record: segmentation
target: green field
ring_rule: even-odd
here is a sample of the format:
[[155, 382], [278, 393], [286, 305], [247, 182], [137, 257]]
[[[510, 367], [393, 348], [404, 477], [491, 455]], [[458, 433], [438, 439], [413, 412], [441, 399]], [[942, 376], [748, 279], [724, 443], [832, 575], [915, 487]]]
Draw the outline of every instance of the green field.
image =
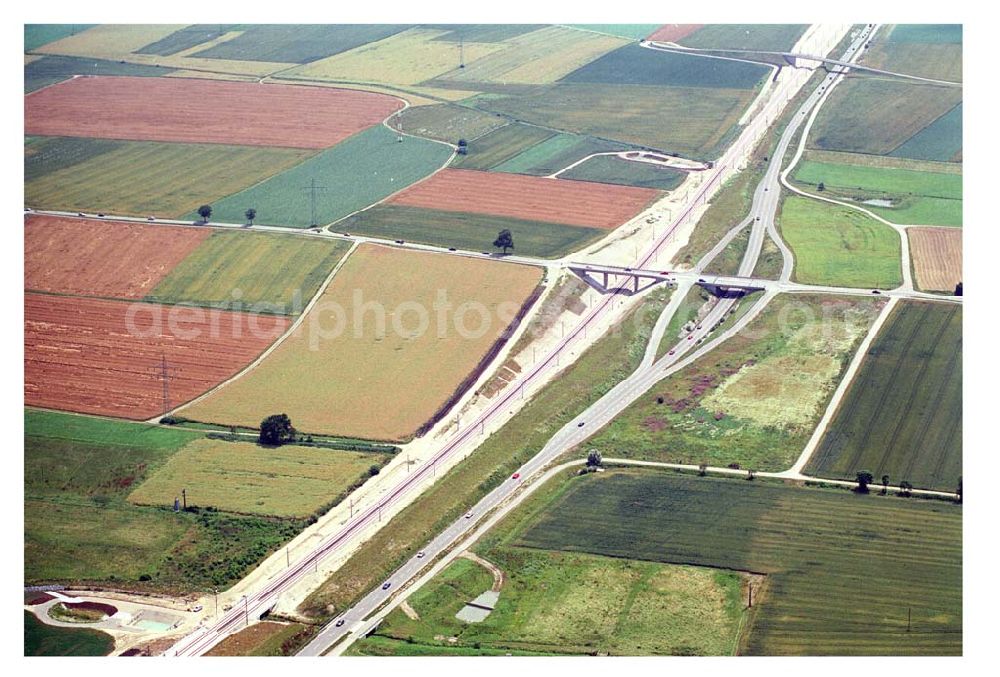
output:
[[[962, 178], [960, 174], [930, 172], [806, 160], [797, 166], [794, 173], [795, 180], [808, 186], [812, 192], [816, 192], [818, 185], [824, 183], [824, 196], [855, 201], [875, 213], [895, 223], [911, 225], [937, 225], [958, 226], [962, 225]], [[863, 203], [872, 199], [892, 201], [893, 207], [884, 207]]]
[[414, 621], [397, 609], [390, 614], [372, 637], [355, 644], [354, 655], [447, 655], [456, 648], [478, 650], [488, 655], [502, 650], [563, 655], [732, 655], [743, 616], [740, 575], [707, 569], [557, 552], [532, 551], [516, 548], [496, 548], [485, 554], [488, 560], [501, 568], [506, 576], [496, 609], [481, 623], [466, 623], [454, 617], [465, 603], [491, 587], [492, 578], [484, 568], [465, 559], [457, 560], [408, 600], [421, 619]]
[[753, 89], [772, 71], [768, 67], [740, 61], [722, 60], [693, 55], [652, 50], [633, 43], [611, 52], [573, 72], [561, 81], [569, 83], [583, 83], [704, 88]]
[[[836, 87], [818, 115], [811, 131], [809, 145], [813, 148], [880, 155], [906, 153], [906, 157], [947, 161], [961, 148], [961, 115], [937, 125], [932, 124], [961, 103], [962, 91], [956, 88], [883, 79], [848, 79]], [[902, 151], [903, 147], [918, 135], [924, 136], [911, 151]], [[932, 154], [930, 148], [938, 151]]]
[[[599, 554], [615, 557], [766, 573], [764, 591], [756, 590], [757, 606], [742, 653], [761, 655], [954, 655], [962, 653], [962, 508], [949, 503], [857, 495], [847, 491], [798, 488], [775, 483], [737, 479], [700, 478], [646, 470], [609, 472], [568, 479], [568, 487], [514, 543], [521, 547]], [[907, 631], [908, 610], [912, 614], [911, 631]]]
[[260, 560], [300, 531], [305, 521], [242, 517], [210, 511], [175, 512], [165, 509], [133, 506], [125, 501], [127, 494], [164, 464], [181, 446], [201, 437], [200, 433], [82, 416], [25, 410], [24, 531], [25, 583], [86, 581], [111, 583], [129, 588], [184, 590], [212, 585], [224, 586], [239, 579]]
[[442, 166], [452, 153], [448, 146], [417, 138], [407, 138], [401, 143], [397, 142], [397, 135], [379, 124], [360, 133], [292, 168], [249, 188], [213, 203], [213, 219], [224, 222], [244, 222], [244, 211], [249, 207], [257, 208], [257, 221], [262, 224], [307, 227], [311, 225], [311, 208], [310, 189], [313, 178], [319, 188], [316, 195], [316, 214], [318, 224], [330, 223], [381, 200], [430, 174]]
[[76, 75], [129, 76], [164, 76], [174, 70], [166, 67], [150, 66], [89, 58], [47, 55], [24, 66], [24, 90], [26, 94], [46, 86], [60, 82]]
[[959, 24], [902, 24], [894, 26], [888, 38], [889, 43], [917, 43], [932, 44], [936, 43], [961, 44], [963, 40], [963, 26]]
[[506, 161], [493, 167], [493, 171], [525, 174], [537, 176], [545, 176], [553, 174], [593, 153], [629, 150], [628, 145], [601, 140], [591, 137], [572, 134], [560, 133], [525, 150]]
[[854, 287], [891, 289], [901, 285], [901, 247], [899, 235], [890, 227], [852, 209], [797, 196], [789, 196], [783, 202], [780, 217], [780, 233], [793, 252], [795, 260], [793, 277], [800, 283]]
[[571, 132], [655, 148], [670, 153], [700, 159], [713, 159], [720, 154], [742, 113], [753, 97], [753, 91], [745, 89], [700, 88], [601, 84], [562, 83], [551, 86], [539, 87], [519, 95], [478, 97], [469, 100], [479, 108], [508, 115], [518, 119]]
[[229, 512], [284, 517], [307, 517], [311, 514], [321, 514], [345, 497], [348, 490], [360, 485], [368, 476], [370, 467], [383, 465], [390, 457], [366, 452], [337, 451], [321, 448], [287, 445], [276, 448], [262, 447], [252, 442], [235, 442], [213, 439], [194, 440], [174, 454], [129, 495], [128, 500], [138, 505], [171, 506], [181, 490], [186, 488], [188, 506], [210, 507]]
[[769, 235], [764, 240], [757, 263], [751, 276], [762, 279], [768, 279], [775, 280], [779, 278], [783, 264], [783, 258], [781, 252]]
[[24, 34], [24, 51], [29, 52], [37, 49], [47, 44], [78, 33], [90, 28], [94, 24], [24, 24], [23, 28]]
[[556, 431], [635, 369], [642, 358], [650, 332], [669, 296], [669, 290], [655, 290], [613, 330], [584, 353], [554, 381], [539, 392], [502, 428], [490, 436], [466, 459], [395, 517], [367, 542], [321, 587], [300, 606], [307, 614], [329, 616], [328, 605], [340, 610], [380, 582], [443, 528], [535, 454]]
[[659, 28], [661, 24], [567, 24], [569, 27], [597, 32], [624, 38], [638, 40], [645, 38]]
[[181, 261], [148, 295], [147, 300], [169, 304], [182, 303], [228, 308], [239, 308], [261, 312], [298, 314], [315, 294], [321, 284], [349, 249], [349, 243], [341, 240], [318, 239], [279, 234], [216, 231], [193, 252]]
[[458, 155], [451, 166], [456, 168], [486, 170], [491, 169], [509, 160], [526, 150], [554, 136], [556, 132], [529, 125], [511, 123], [468, 142], [467, 155]]
[[682, 183], [688, 174], [681, 171], [640, 162], [634, 162], [611, 156], [597, 156], [560, 175], [562, 179], [579, 180], [651, 188], [662, 190], [672, 190]]
[[853, 479], [860, 469], [872, 472], [878, 483], [886, 473], [894, 485], [905, 480], [920, 488], [955, 490], [962, 472], [962, 309], [959, 305], [913, 302], [904, 302], [896, 308], [871, 348], [820, 445], [806, 468], [807, 474], [825, 477]]
[[197, 24], [184, 27], [170, 34], [133, 52], [137, 54], [146, 54], [162, 56], [171, 56], [180, 52], [191, 49], [210, 41], [215, 40], [232, 31], [242, 30], [242, 26], [231, 24]]
[[[675, 374], [658, 383], [586, 442], [584, 447], [599, 449], [604, 456], [654, 461], [725, 466], [735, 463], [747, 469], [783, 471], [796, 459], [826, 407], [844, 369], [878, 311], [874, 301], [790, 294], [777, 297], [745, 330]], [[696, 309], [700, 299], [694, 296], [686, 308]], [[670, 328], [676, 344], [679, 325]], [[757, 300], [744, 299], [740, 311]], [[680, 320], [687, 321], [692, 317], [688, 311]], [[735, 322], [735, 315], [722, 326]]]
[[458, 43], [460, 41], [482, 43], [492, 43], [503, 42], [512, 38], [543, 28], [545, 24], [422, 24], [421, 27], [425, 28], [448, 31], [434, 40]]
[[578, 250], [607, 234], [607, 230], [476, 214], [391, 205], [380, 205], [350, 217], [337, 225], [335, 230], [384, 238], [403, 239], [407, 241], [479, 251], [495, 251], [492, 245], [500, 229], [510, 229], [514, 237], [515, 254], [552, 258]]
[[294, 63], [307, 63], [349, 50], [368, 43], [383, 39], [404, 30], [408, 26], [385, 24], [372, 25], [356, 24], [330, 25], [309, 24], [265, 24], [250, 26], [238, 37], [192, 55], [205, 58]]
[[740, 231], [730, 242], [705, 268], [705, 273], [716, 275], [737, 275], [739, 268], [746, 253], [749, 242], [750, 226]]
[[24, 656], [105, 656], [113, 651], [115, 643], [111, 635], [94, 629], [57, 627], [46, 624], [29, 611], [24, 610]]
[[485, 113], [474, 108], [445, 104], [437, 104], [407, 108], [391, 119], [390, 124], [406, 133], [436, 139], [454, 144], [462, 139], [473, 140], [508, 124], [507, 120], [494, 114]]
[[962, 149], [962, 103], [959, 104], [911, 137], [904, 143], [891, 152], [890, 156], [923, 160], [952, 161], [960, 157]]
[[687, 47], [707, 49], [742, 49], [751, 50], [782, 51], [791, 49], [806, 30], [807, 25], [783, 24], [715, 24], [704, 26], [677, 42]]
[[[34, 138], [25, 143], [25, 199], [27, 204], [37, 207], [70, 211], [98, 211], [110, 214], [173, 217], [196, 210], [198, 206], [262, 181], [299, 163], [311, 155], [312, 151], [261, 147], [117, 141], [61, 137]], [[242, 222], [246, 204], [234, 222]]]

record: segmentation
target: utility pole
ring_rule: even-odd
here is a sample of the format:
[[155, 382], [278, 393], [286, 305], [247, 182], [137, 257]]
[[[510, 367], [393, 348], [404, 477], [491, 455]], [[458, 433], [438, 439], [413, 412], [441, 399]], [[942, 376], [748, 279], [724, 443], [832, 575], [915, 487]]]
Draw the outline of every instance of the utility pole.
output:
[[286, 568], [291, 566], [290, 565], [290, 558], [289, 547], [286, 546]]
[[752, 595], [753, 585], [751, 581], [748, 586], [748, 608], [752, 608]]
[[464, 61], [464, 39], [460, 33], [459, 39], [459, 43], [460, 61], [459, 68], [463, 70], [465, 66]]
[[907, 633], [911, 631], [912, 610], [912, 607], [908, 607]]
[[318, 225], [316, 207], [317, 193], [327, 190], [327, 187], [317, 185], [315, 177], [313, 177], [309, 186], [303, 189], [309, 192], [310, 197], [311, 213], [310, 226], [315, 227]]
[[187, 507], [186, 500], [186, 488], [182, 488], [182, 490], [183, 510], [186, 511]]
[[161, 359], [160, 364], [151, 368], [152, 371], [161, 382], [162, 386], [162, 416], [166, 416], [170, 410], [169, 380], [172, 373], [178, 370], [174, 367], [169, 366], [164, 353], [161, 353]]

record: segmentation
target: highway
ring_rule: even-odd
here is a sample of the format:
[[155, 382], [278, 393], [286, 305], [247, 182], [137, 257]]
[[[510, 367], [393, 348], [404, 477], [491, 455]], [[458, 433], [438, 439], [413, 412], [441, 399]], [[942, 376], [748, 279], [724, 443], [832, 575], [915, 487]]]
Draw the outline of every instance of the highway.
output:
[[[697, 279], [698, 270], [687, 273], [650, 272], [676, 281], [678, 287], [672, 300], [656, 324], [640, 367], [556, 433], [536, 455], [482, 499], [464, 515], [440, 533], [418, 553], [393, 573], [383, 585], [372, 590], [355, 605], [333, 620], [298, 655], [320, 656], [352, 630], [365, 628], [364, 620], [387, 602], [398, 589], [416, 577], [421, 570], [476, 527], [480, 520], [513, 497], [523, 482], [539, 473], [559, 456], [581, 444], [659, 381], [692, 363], [741, 330], [781, 291], [778, 287], [766, 289], [762, 298], [755, 300], [750, 311], [713, 337], [716, 326], [730, 316], [738, 299], [720, 298], [696, 328], [661, 358], [653, 359], [672, 312], [679, 306], [679, 300]], [[738, 278], [746, 280], [755, 268], [767, 229], [776, 215], [780, 190], [779, 177], [784, 152], [811, 108], [821, 99], [828, 84], [835, 75], [823, 80], [800, 106], [783, 132], [778, 146], [779, 152], [772, 154], [764, 177], [755, 191], [748, 222], [752, 224], [750, 242], [740, 266]], [[566, 345], [599, 315], [605, 313], [616, 295], [607, 296], [537, 369], [544, 369]], [[715, 177], [704, 184], [699, 193], [705, 194], [744, 150], [738, 140], [720, 162]], [[672, 230], [687, 217], [683, 212], [672, 226], [636, 264], [631, 270], [617, 269], [625, 272], [644, 271]], [[846, 61], [856, 58], [872, 30], [866, 27], [843, 54]], [[516, 382], [483, 416], [490, 416], [519, 392]], [[791, 262], [786, 260], [780, 281], [770, 283], [790, 285]], [[768, 112], [766, 107], [749, 129], [767, 118]], [[700, 195], [696, 195], [688, 212], [699, 202]], [[851, 290], [855, 293], [872, 293], [868, 291]], [[596, 271], [607, 266], [591, 266]]]

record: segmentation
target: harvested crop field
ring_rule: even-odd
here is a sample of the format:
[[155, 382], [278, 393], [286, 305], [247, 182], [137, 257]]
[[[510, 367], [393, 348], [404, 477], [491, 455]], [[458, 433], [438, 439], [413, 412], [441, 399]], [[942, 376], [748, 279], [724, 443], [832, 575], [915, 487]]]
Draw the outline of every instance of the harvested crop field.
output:
[[288, 148], [145, 142], [66, 137], [32, 137], [25, 143], [25, 203], [38, 208], [143, 216], [178, 217], [200, 206], [259, 183], [300, 163], [315, 151]]
[[329, 88], [176, 78], [88, 77], [73, 79], [25, 96], [25, 133], [32, 134], [178, 142], [215, 143], [319, 149], [331, 146], [361, 130], [378, 123], [403, 106], [400, 100], [376, 93]]
[[661, 26], [652, 33], [648, 35], [647, 39], [652, 41], [667, 42], [675, 42], [687, 36], [701, 28], [702, 24], [666, 24]]
[[962, 474], [962, 306], [951, 304], [907, 301], [897, 306], [871, 348], [806, 470], [809, 475], [853, 479], [859, 470], [871, 471], [877, 484], [886, 473], [894, 485], [906, 480], [919, 488], [954, 490]]
[[188, 444], [172, 456], [129, 495], [128, 500], [134, 504], [170, 507], [182, 489], [186, 489], [188, 506], [211, 507], [230, 512], [285, 517], [307, 517], [336, 501], [351, 487], [366, 478], [371, 465], [379, 465], [385, 457], [379, 454], [335, 450], [303, 446], [285, 445], [276, 448], [264, 447], [252, 442], [236, 442], [214, 439], [198, 439]]
[[440, 409], [488, 352], [540, 280], [538, 268], [363, 244], [350, 256], [301, 326], [252, 372], [182, 411], [184, 416], [205, 422], [257, 426], [264, 416], [277, 411], [287, 412], [296, 428], [309, 433], [328, 433], [368, 439], [398, 440], [408, 438]]
[[[562, 550], [764, 573], [768, 580], [762, 600], [755, 592], [756, 609], [741, 653], [756, 655], [960, 655], [962, 651], [962, 507], [948, 503], [867, 496], [841, 490], [809, 489], [735, 478], [685, 477], [659, 471], [613, 471], [568, 479], [565, 490], [519, 534], [513, 545], [546, 550]], [[912, 631], [907, 631], [909, 607]]]
[[957, 283], [962, 281], [962, 234], [960, 230], [949, 228], [909, 228], [907, 231], [917, 288], [928, 291], [953, 291]]
[[142, 298], [179, 263], [208, 237], [209, 231], [181, 227], [159, 226], [58, 217], [46, 215], [32, 215], [25, 220], [24, 289], [54, 293], [134, 299]]
[[159, 40], [182, 28], [184, 25], [152, 24], [131, 25], [123, 24], [101, 24], [79, 31], [74, 31], [69, 35], [36, 48], [35, 52], [94, 58], [115, 58], [140, 49], [148, 44]]
[[163, 411], [162, 384], [159, 375], [161, 357], [165, 357], [170, 371], [171, 406], [190, 400], [229, 377], [250, 362], [289, 326], [284, 318], [201, 309], [31, 294], [25, 294], [24, 346], [25, 350], [25, 403], [32, 406], [145, 420]]
[[615, 229], [644, 209], [658, 194], [656, 190], [577, 181], [564, 181], [508, 174], [447, 169], [393, 197], [389, 204], [455, 211], [461, 211], [608, 229]]

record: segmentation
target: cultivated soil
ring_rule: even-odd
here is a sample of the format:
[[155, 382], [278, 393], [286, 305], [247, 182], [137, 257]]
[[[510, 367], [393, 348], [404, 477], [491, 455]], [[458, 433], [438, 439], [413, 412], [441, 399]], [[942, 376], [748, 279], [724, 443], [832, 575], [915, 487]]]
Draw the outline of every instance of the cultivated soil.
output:
[[957, 283], [962, 280], [962, 230], [955, 228], [907, 228], [917, 286], [922, 290], [935, 291], [953, 291]]

